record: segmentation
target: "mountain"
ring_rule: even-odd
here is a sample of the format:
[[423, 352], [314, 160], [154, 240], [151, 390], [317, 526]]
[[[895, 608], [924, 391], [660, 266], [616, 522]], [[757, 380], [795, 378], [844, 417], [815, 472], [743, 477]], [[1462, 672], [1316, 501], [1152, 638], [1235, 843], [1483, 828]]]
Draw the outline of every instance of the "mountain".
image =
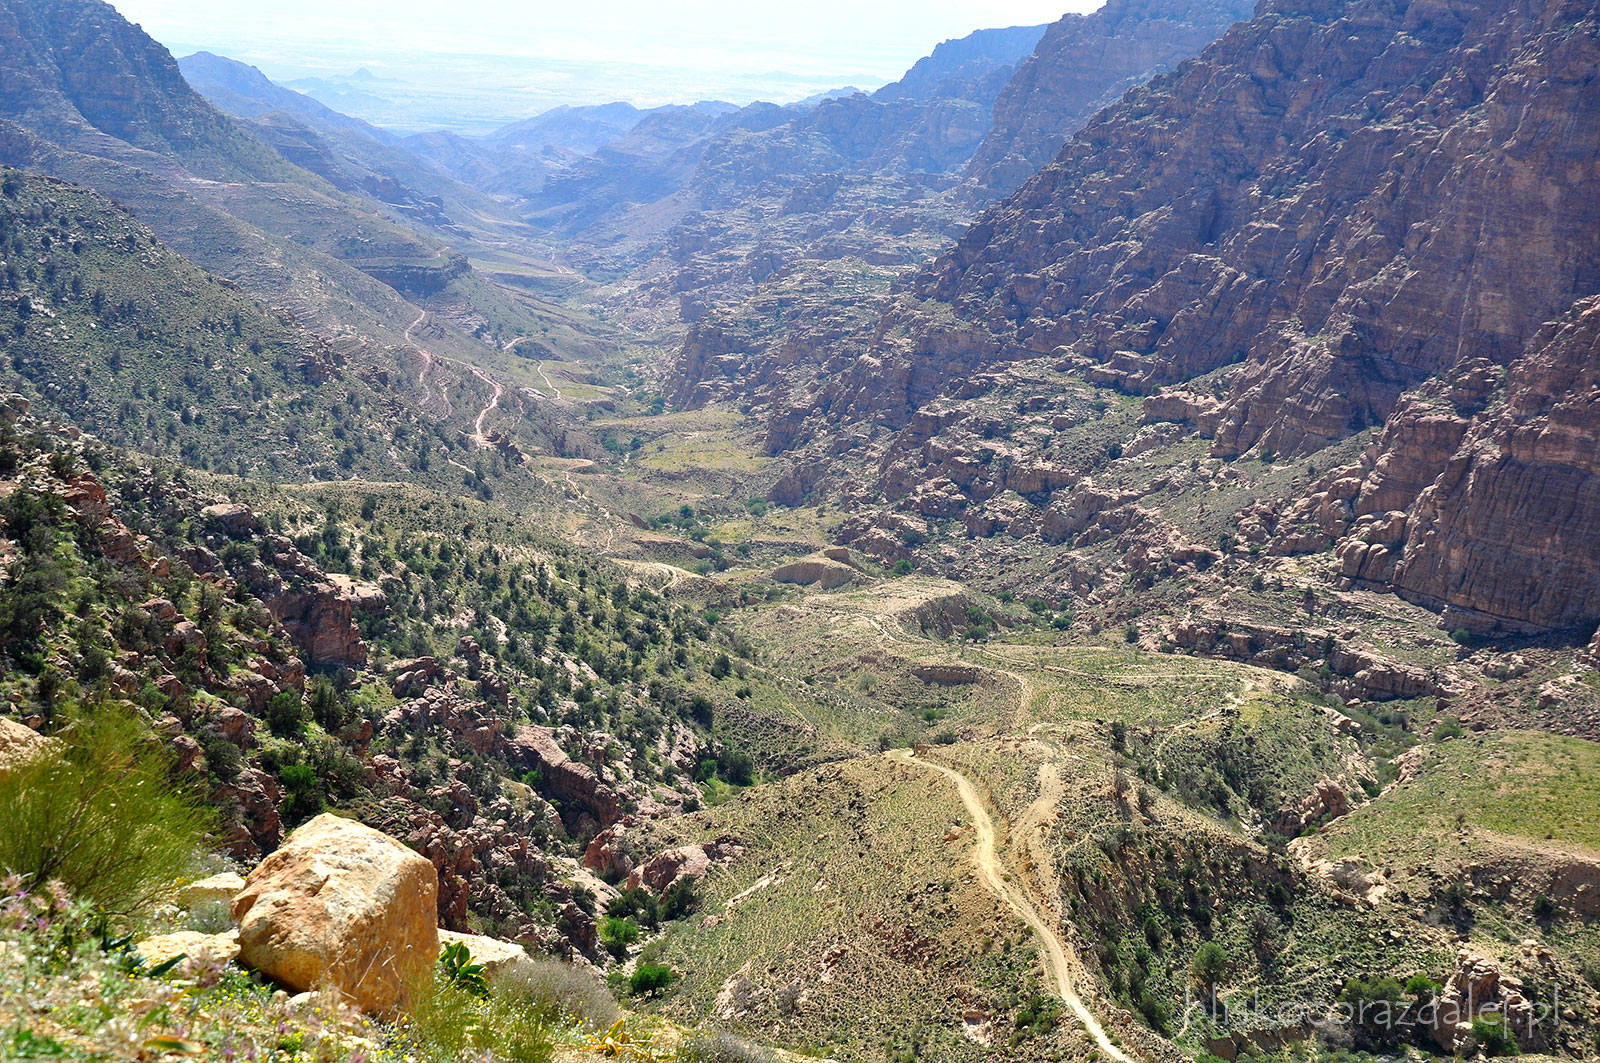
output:
[[[715, 244], [717, 234], [759, 231], [762, 239], [744, 251], [756, 269], [742, 266], [735, 251], [714, 268], [685, 269], [659, 287], [683, 295], [690, 330], [665, 389], [678, 401], [700, 404], [721, 393], [753, 396], [762, 401], [816, 374], [819, 362], [831, 361], [844, 327], [860, 329], [862, 299], [886, 293], [897, 268], [924, 264], [964, 231], [978, 210], [1049, 160], [1101, 104], [1204, 46], [1250, 9], [1247, 4], [1158, 3], [1112, 3], [1090, 16], [1069, 15], [1044, 30], [1005, 30], [948, 43], [908, 73], [903, 85], [886, 86], [867, 101], [832, 101], [834, 111], [776, 129], [764, 139], [765, 158], [757, 157], [753, 143], [730, 146], [711, 157], [725, 171], [741, 165], [747, 174], [706, 176], [711, 187], [757, 184], [749, 221], [734, 227], [720, 213], [696, 229], [691, 215], [677, 243], [698, 249]], [[751, 293], [750, 278], [771, 262], [862, 260], [872, 281], [836, 298], [802, 278], [787, 287]], [[971, 69], [972, 54], [999, 44], [1020, 63], [1014, 70], [991, 63], [980, 78], [963, 86], [948, 77], [921, 113], [910, 114], [901, 103], [895, 119], [879, 101], [909, 98], [935, 79], [934, 70]], [[810, 298], [829, 307], [806, 317], [781, 312]], [[709, 285], [695, 276], [730, 275], [740, 286]], [[785, 226], [808, 233], [803, 242], [777, 236]], [[725, 211], [734, 200], [726, 196], [707, 203]], [[1036, 43], [1030, 55], [1017, 52], [1031, 37]], [[790, 191], [774, 204], [773, 189]], [[729, 296], [754, 297], [745, 306]], [[823, 126], [846, 134], [817, 134]]]
[[1250, 18], [1255, 4], [1238, 0], [1173, 3], [1162, 0], [1113, 0], [1088, 15], [1069, 14], [1047, 28], [1041, 41], [996, 100], [992, 127], [970, 162], [966, 171], [987, 202], [1003, 197], [1054, 158], [1067, 138], [1129, 89], [1195, 55], [1235, 22]]
[[108, 4], [92, 0], [48, 4], [31, 0], [5, 0], [0, 9], [4, 32], [0, 40], [0, 67], [7, 75], [7, 90], [0, 97], [0, 115], [14, 138], [18, 128], [86, 155], [102, 155], [131, 165], [161, 157], [179, 160], [193, 175], [212, 181], [240, 180], [281, 181], [292, 178], [292, 171], [279, 157], [242, 133], [191, 89], [171, 56], [123, 18]]
[[995, 67], [1012, 67], [1032, 54], [1044, 31], [1042, 26], [979, 30], [960, 39], [949, 40], [937, 45], [931, 54], [921, 59], [899, 79], [871, 94], [878, 100], [909, 99], [924, 103], [940, 92], [944, 83], [952, 78], [962, 81], [971, 81]]
[[[1566, 386], [1582, 387], [1587, 298], [1600, 291], [1599, 202], [1569, 177], [1600, 159], [1600, 118], [1584, 101], [1600, 69], [1600, 34], [1584, 5], [1552, 0], [1508, 5], [1462, 2], [1443, 8], [1363, 0], [1346, 3], [1268, 5], [1189, 62], [1102, 112], [1053, 161], [909, 282], [862, 341], [867, 353], [830, 362], [821, 385], [772, 409], [772, 447], [812, 437], [811, 418], [888, 431], [860, 451], [859, 490], [807, 449], [801, 487], [826, 479], [863, 500], [883, 491], [889, 513], [861, 516], [849, 533], [900, 557], [906, 546], [880, 534], [899, 512], [962, 517], [968, 533], [1088, 543], [1119, 528], [1152, 550], [1166, 534], [1195, 541], [1216, 534], [1147, 492], [1180, 490], [1181, 480], [1140, 488], [1120, 462], [1132, 447], [1078, 412], [1055, 414], [1055, 423], [1100, 441], [1076, 453], [1044, 426], [1062, 373], [1142, 398], [1143, 446], [1161, 454], [1200, 434], [1213, 460], [1305, 458], [1313, 482], [1236, 516], [1275, 554], [1341, 557], [1329, 580], [1399, 592], [1438, 610], [1450, 629], [1587, 632], [1600, 618], [1587, 587], [1596, 563], [1592, 540], [1581, 533], [1595, 488], [1591, 466], [1567, 441], [1576, 412]], [[1007, 428], [1004, 468], [981, 460], [983, 409], [1016, 401], [1023, 416]], [[1572, 592], [1531, 593], [1527, 588], [1552, 580]], [[1387, 425], [1369, 453], [1359, 448], [1375, 425]], [[773, 384], [764, 366], [742, 375]], [[1121, 485], [1087, 488], [1085, 477]]]
[[254, 67], [208, 52], [200, 52], [177, 59], [185, 81], [219, 109], [240, 118], [259, 118], [273, 112], [283, 112], [313, 129], [361, 134], [381, 143], [395, 145], [399, 138], [365, 122], [342, 114], [303, 94], [277, 85]]

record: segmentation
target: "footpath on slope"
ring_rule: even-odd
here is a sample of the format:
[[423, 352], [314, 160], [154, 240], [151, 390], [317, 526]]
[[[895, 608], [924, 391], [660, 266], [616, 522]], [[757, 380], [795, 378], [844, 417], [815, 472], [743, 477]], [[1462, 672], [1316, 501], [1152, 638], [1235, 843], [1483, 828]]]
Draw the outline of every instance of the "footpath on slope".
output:
[[[417, 383], [423, 383], [438, 361], [448, 361], [465, 369], [492, 390], [491, 400], [477, 414], [470, 437], [479, 448], [491, 448], [495, 443], [483, 432], [486, 417], [498, 406], [504, 392], [503, 386], [486, 373], [475, 366], [455, 359], [436, 356], [416, 342], [414, 338], [415, 330], [423, 324], [429, 314], [423, 310], [406, 331], [403, 338], [424, 361], [424, 366]], [[454, 412], [446, 391], [446, 386], [441, 384], [439, 390], [447, 409], [447, 415]]]
[[1076, 993], [1073, 976], [1076, 957], [1035, 907], [1024, 891], [1010, 882], [997, 854], [995, 825], [971, 781], [958, 771], [933, 762], [919, 759], [910, 751], [894, 750], [888, 756], [904, 763], [915, 764], [948, 777], [953, 782], [974, 823], [978, 839], [973, 851], [973, 860], [987, 886], [1027, 924], [1044, 945], [1047, 958], [1046, 975], [1056, 994], [1078, 1018], [1103, 1053], [1119, 1063], [1132, 1063], [1131, 1058], [1113, 1043], [1101, 1025]]

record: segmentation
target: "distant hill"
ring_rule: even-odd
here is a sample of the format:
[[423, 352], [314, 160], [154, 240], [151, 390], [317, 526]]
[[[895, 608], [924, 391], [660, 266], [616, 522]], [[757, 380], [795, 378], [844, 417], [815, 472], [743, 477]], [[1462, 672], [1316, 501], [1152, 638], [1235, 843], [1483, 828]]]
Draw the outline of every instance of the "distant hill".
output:
[[184, 79], [219, 109], [242, 118], [259, 118], [273, 112], [282, 112], [317, 130], [326, 131], [335, 130], [363, 135], [384, 144], [397, 145], [401, 139], [367, 122], [343, 114], [302, 93], [277, 85], [257, 68], [208, 52], [199, 52], [177, 60]]

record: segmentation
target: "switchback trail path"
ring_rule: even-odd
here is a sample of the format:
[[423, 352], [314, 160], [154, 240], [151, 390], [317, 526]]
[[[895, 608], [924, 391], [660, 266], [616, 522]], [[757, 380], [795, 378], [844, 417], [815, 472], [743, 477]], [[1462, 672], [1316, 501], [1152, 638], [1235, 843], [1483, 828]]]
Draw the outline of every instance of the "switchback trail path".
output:
[[1077, 964], [1075, 955], [1033, 905], [1023, 890], [1010, 882], [997, 854], [995, 825], [971, 781], [958, 771], [914, 756], [909, 750], [894, 750], [889, 757], [908, 764], [915, 764], [948, 777], [955, 785], [976, 829], [978, 840], [973, 852], [973, 859], [986, 885], [1027, 924], [1044, 945], [1047, 959], [1047, 977], [1057, 995], [1077, 1017], [1104, 1054], [1120, 1063], [1132, 1063], [1131, 1057], [1115, 1045], [1075, 991], [1074, 975]]
[[[423, 359], [424, 367], [419, 375], [418, 384], [424, 383], [438, 361], [448, 361], [465, 369], [480, 381], [490, 387], [492, 392], [491, 399], [477, 414], [470, 437], [479, 448], [488, 448], [494, 445], [484, 430], [485, 420], [490, 413], [497, 408], [504, 393], [504, 387], [487, 373], [474, 366], [456, 360], [436, 356], [415, 341], [414, 334], [427, 318], [428, 312], [424, 310], [404, 332], [404, 339]], [[441, 383], [438, 389], [445, 404], [448, 415], [453, 413], [453, 406], [450, 402], [445, 385]]]

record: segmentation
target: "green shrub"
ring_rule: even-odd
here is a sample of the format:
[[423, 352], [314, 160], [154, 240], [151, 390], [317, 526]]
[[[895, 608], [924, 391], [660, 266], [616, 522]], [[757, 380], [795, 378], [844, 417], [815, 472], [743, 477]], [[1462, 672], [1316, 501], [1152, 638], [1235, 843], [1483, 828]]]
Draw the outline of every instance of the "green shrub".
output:
[[276, 695], [269, 701], [264, 714], [264, 718], [270, 732], [276, 736], [286, 738], [296, 737], [300, 734], [304, 723], [304, 712], [300, 696], [297, 692], [290, 690]]
[[1196, 984], [1210, 997], [1214, 997], [1218, 985], [1226, 974], [1233, 961], [1226, 950], [1216, 942], [1206, 941], [1198, 947], [1191, 964], [1190, 973]]
[[445, 945], [437, 962], [439, 976], [445, 984], [473, 998], [486, 999], [490, 996], [489, 985], [484, 966], [473, 960], [469, 948], [463, 942], [457, 941]]
[[495, 1002], [505, 1007], [530, 1012], [553, 1024], [573, 1020], [587, 1030], [604, 1030], [621, 1015], [616, 1003], [601, 977], [591, 969], [579, 968], [555, 959], [531, 959], [515, 961], [495, 977], [491, 989]]
[[324, 809], [325, 803], [315, 769], [307, 764], [290, 764], [281, 768], [279, 776], [285, 795], [283, 814], [292, 823], [297, 824], [318, 814]]
[[676, 976], [669, 965], [646, 963], [640, 965], [629, 978], [629, 991], [636, 996], [655, 996], [665, 989], [675, 980]]
[[1510, 1031], [1503, 1016], [1498, 1014], [1488, 1014], [1473, 1020], [1471, 1027], [1471, 1040], [1482, 1052], [1485, 1056], [1492, 1057], [1519, 1054], [1519, 1049], [1515, 1038]]
[[626, 955], [628, 948], [640, 939], [640, 927], [630, 919], [613, 917], [608, 917], [601, 920], [599, 927], [599, 937], [601, 942], [611, 953], [619, 958]]
[[195, 795], [175, 786], [169, 778], [170, 758], [132, 713], [117, 705], [101, 704], [79, 714], [57, 735], [59, 746], [19, 767], [0, 781], [0, 872], [21, 875], [27, 889], [36, 889], [58, 879], [72, 896], [114, 915], [138, 915], [171, 889], [204, 845], [214, 818]]

